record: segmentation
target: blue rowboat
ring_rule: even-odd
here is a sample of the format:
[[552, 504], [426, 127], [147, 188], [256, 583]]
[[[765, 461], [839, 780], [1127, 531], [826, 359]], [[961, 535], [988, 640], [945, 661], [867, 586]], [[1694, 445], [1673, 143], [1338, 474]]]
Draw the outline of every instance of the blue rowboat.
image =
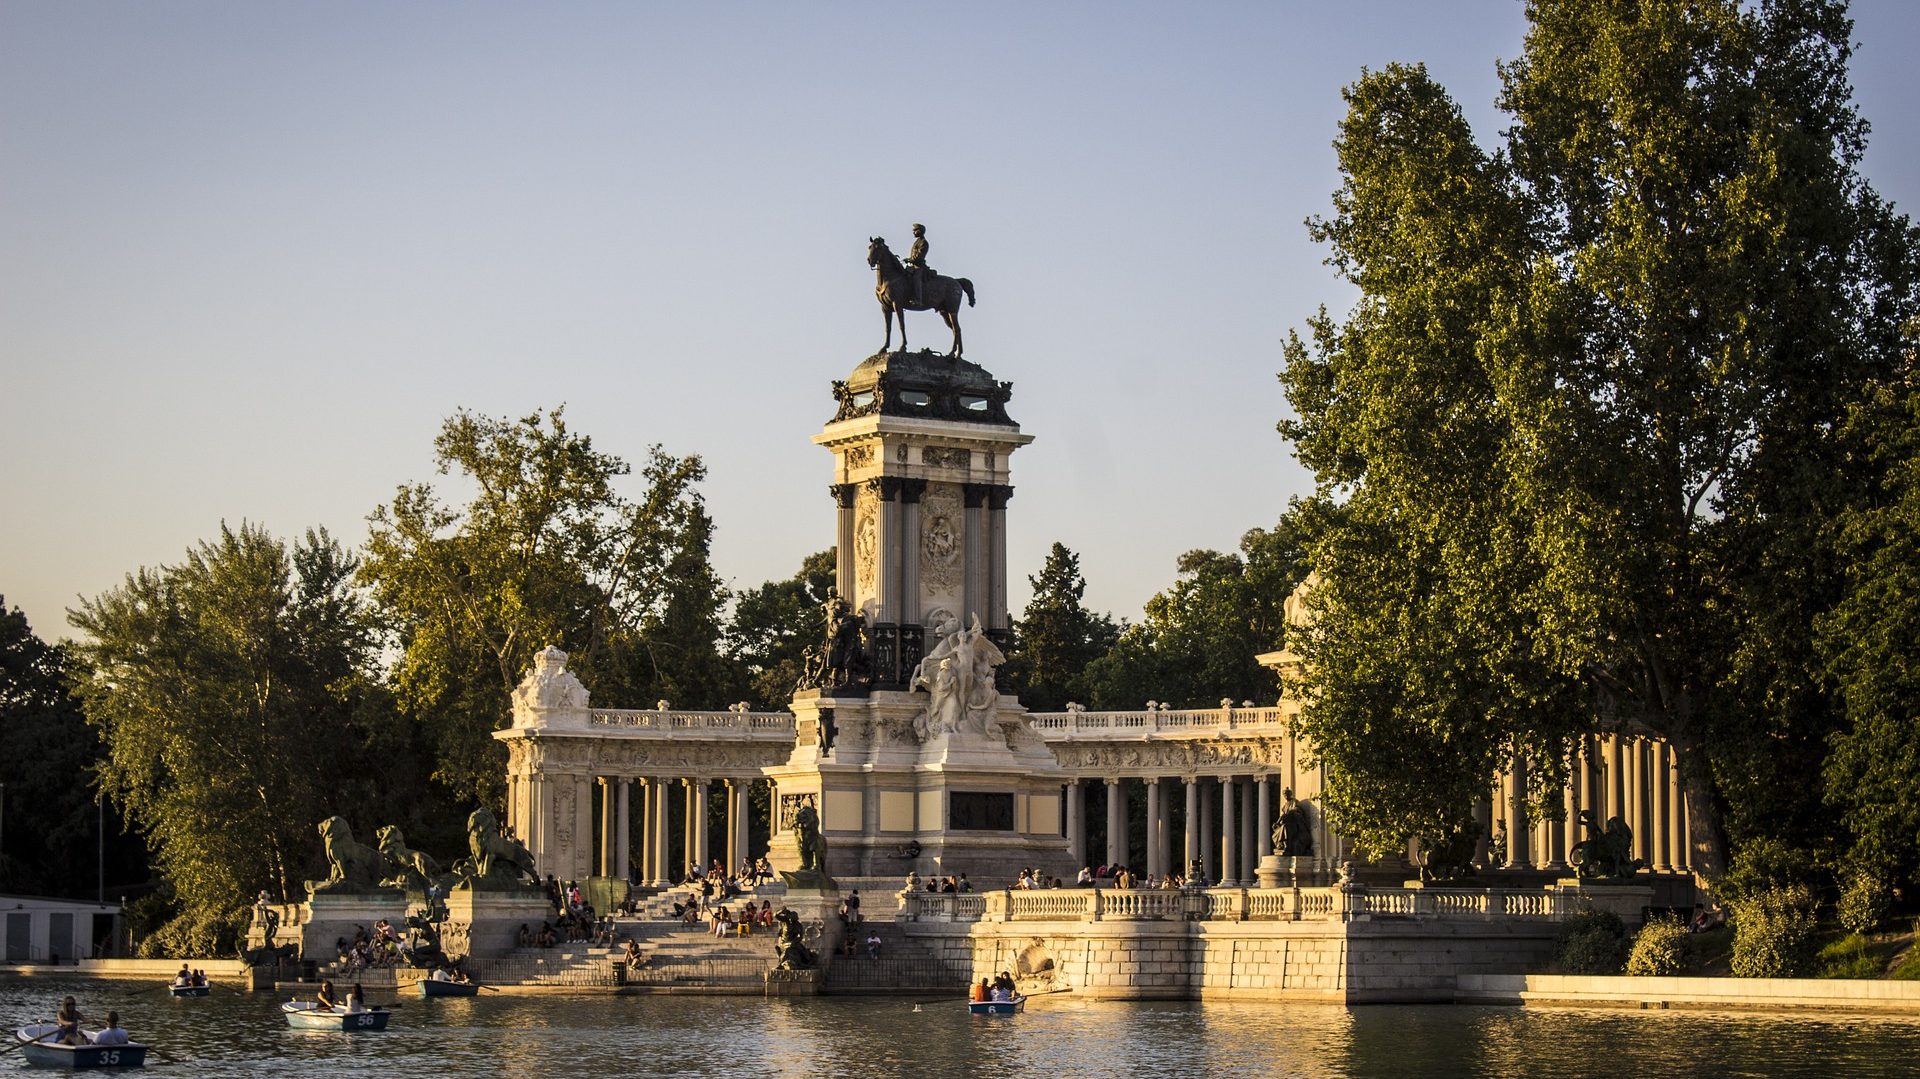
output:
[[363, 1031], [385, 1031], [391, 1014], [386, 1008], [376, 1008], [358, 1012], [350, 1012], [343, 1008], [329, 1008], [310, 1001], [296, 1001], [283, 1004], [282, 1009], [289, 1026], [296, 1029], [352, 1032]]
[[418, 982], [422, 996], [426, 998], [443, 997], [469, 997], [477, 995], [479, 984], [472, 982], [439, 981], [431, 979], [423, 979]]
[[92, 1045], [72, 1046], [39, 1039], [51, 1037], [58, 1029], [57, 1024], [43, 1023], [19, 1028], [16, 1032], [16, 1039], [23, 1043], [22, 1052], [29, 1065], [73, 1069], [123, 1068], [143, 1067], [147, 1048], [145, 1044]]
[[977, 1015], [1010, 1015], [1024, 1012], [1025, 996], [1019, 996], [1010, 1001], [991, 1001], [969, 1002], [970, 1013]]

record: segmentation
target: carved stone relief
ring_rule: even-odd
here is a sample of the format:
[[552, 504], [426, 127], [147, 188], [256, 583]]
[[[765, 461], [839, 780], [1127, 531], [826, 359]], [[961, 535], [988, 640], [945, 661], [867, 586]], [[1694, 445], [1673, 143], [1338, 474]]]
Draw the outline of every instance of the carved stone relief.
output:
[[860, 444], [848, 448], [845, 452], [845, 464], [848, 469], [863, 468], [872, 465], [874, 458], [874, 450], [872, 444]]
[[965, 448], [928, 446], [922, 449], [922, 462], [928, 466], [961, 469], [967, 469], [971, 462], [971, 452]]
[[876, 591], [879, 538], [876, 500], [871, 493], [863, 489], [856, 498], [854, 539], [855, 575], [858, 594], [871, 597]]
[[921, 578], [927, 597], [943, 597], [951, 594], [958, 588], [962, 567], [962, 548], [964, 540], [964, 520], [959, 489], [956, 485], [945, 483], [930, 484], [922, 499]]

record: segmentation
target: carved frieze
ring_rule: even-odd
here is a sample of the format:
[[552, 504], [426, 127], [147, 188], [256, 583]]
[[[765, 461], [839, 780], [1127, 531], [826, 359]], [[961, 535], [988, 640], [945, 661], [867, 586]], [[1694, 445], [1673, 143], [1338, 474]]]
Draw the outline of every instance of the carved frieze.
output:
[[876, 590], [879, 547], [877, 501], [872, 491], [863, 489], [859, 493], [855, 508], [854, 547], [856, 584], [860, 596], [872, 596]]
[[849, 470], [869, 467], [874, 461], [874, 448], [872, 444], [866, 443], [848, 447], [844, 456], [846, 466]]
[[961, 447], [950, 447], [928, 446], [922, 449], [922, 463], [932, 467], [967, 469], [971, 462], [971, 451]]

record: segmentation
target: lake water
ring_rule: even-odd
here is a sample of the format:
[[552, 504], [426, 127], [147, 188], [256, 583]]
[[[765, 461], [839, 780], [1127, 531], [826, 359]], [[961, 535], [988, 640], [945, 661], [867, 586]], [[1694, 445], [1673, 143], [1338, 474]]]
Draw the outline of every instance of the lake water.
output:
[[[774, 1000], [735, 997], [491, 995], [451, 1000], [401, 999], [388, 1032], [356, 1035], [292, 1031], [279, 1016], [280, 996], [216, 990], [209, 998], [181, 1000], [127, 981], [0, 977], [0, 1017], [9, 1029], [49, 1015], [61, 996], [72, 992], [91, 1021], [115, 1007], [134, 1037], [155, 1047], [150, 1062], [198, 1077], [312, 1076], [318, 1079], [513, 1076], [978, 1076], [982, 1077], [1245, 1076], [1906, 1076], [1920, 1074], [1920, 1020], [1826, 1015], [1534, 1009], [1463, 1006], [1375, 1006], [1351, 1009], [1316, 1005], [1087, 1002], [1065, 995], [1034, 999], [1021, 1017], [974, 1017], [956, 1002], [895, 997]], [[15, 1050], [0, 1067], [27, 1070]]]

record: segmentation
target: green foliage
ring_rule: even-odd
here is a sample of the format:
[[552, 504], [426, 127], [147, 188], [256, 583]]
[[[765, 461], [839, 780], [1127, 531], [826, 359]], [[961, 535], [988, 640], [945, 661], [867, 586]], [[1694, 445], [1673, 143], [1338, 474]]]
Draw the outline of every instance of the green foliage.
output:
[[[41, 641], [20, 609], [8, 609], [0, 597], [0, 785], [4, 785], [5, 846], [0, 851], [0, 880], [10, 892], [92, 899], [96, 893], [95, 851], [98, 816], [94, 797], [96, 769], [105, 756], [97, 732], [86, 723], [79, 703], [68, 694], [71, 660], [68, 649]], [[118, 835], [118, 818], [109, 816], [108, 863], [116, 873], [111, 885], [140, 884], [147, 876], [144, 851], [137, 839]]]
[[1625, 967], [1627, 975], [1650, 977], [1676, 976], [1686, 969], [1689, 959], [1689, 935], [1686, 925], [1675, 917], [1649, 919], [1633, 937]]
[[[1853, 839], [1844, 857], [1863, 875], [1913, 881], [1920, 866], [1920, 802], [1913, 777], [1920, 774], [1920, 723], [1916, 723], [1914, 703], [1920, 695], [1920, 589], [1920, 381], [1910, 364], [1904, 385], [1883, 387], [1857, 407], [1848, 429], [1878, 473], [1872, 497], [1846, 509], [1833, 524], [1848, 564], [1845, 597], [1819, 622], [1817, 648], [1843, 702], [1844, 726], [1834, 737], [1825, 769], [1827, 803], [1842, 814]], [[1909, 325], [1909, 357], [1918, 333]]]
[[291, 896], [318, 858], [315, 822], [339, 812], [369, 830], [375, 815], [396, 811], [407, 794], [403, 761], [410, 755], [384, 694], [373, 682], [374, 639], [362, 599], [350, 588], [355, 560], [323, 532], [312, 532], [290, 547], [251, 525], [191, 548], [181, 565], [137, 570], [122, 585], [82, 604], [71, 619], [89, 638], [76, 646], [75, 691], [107, 750], [102, 787], [152, 843], [156, 862], [178, 899], [177, 925], [164, 931], [181, 945], [208, 945], [260, 889]]
[[1822, 946], [1818, 951], [1819, 977], [1838, 979], [1880, 979], [1886, 972], [1886, 954], [1891, 948], [1878, 944], [1855, 931]]
[[1120, 631], [1110, 615], [1090, 612], [1081, 605], [1086, 585], [1080, 571], [1078, 556], [1059, 542], [1054, 542], [1038, 575], [1028, 577], [1034, 594], [1025, 611], [1014, 627], [1016, 646], [1008, 660], [1008, 676], [1018, 688], [1021, 701], [1031, 712], [1061, 711], [1069, 701], [1086, 701], [1089, 697], [1086, 675], [1088, 667], [1116, 644]]
[[1838, 2], [1531, 5], [1524, 54], [1499, 69], [1510, 126], [1499, 150], [1483, 151], [1451, 99], [1417, 66], [1366, 73], [1345, 92], [1350, 109], [1336, 142], [1343, 179], [1330, 218], [1309, 223], [1361, 297], [1343, 320], [1321, 312], [1288, 346], [1283, 379], [1296, 417], [1279, 425], [1344, 512], [1313, 542], [1315, 623], [1295, 646], [1309, 664], [1302, 727], [1343, 782], [1328, 804], [1345, 832], [1380, 850], [1455, 816], [1509, 752], [1529, 754], [1535, 798], [1559, 787], [1570, 735], [1626, 722], [1663, 735], [1675, 748], [1694, 814], [1695, 866], [1717, 878], [1725, 845], [1718, 809], [1729, 801], [1745, 836], [1806, 817], [1791, 770], [1819, 751], [1834, 720], [1807, 659], [1813, 618], [1836, 593], [1837, 573], [1816, 526], [1858, 487], [1859, 463], [1835, 434], [1865, 390], [1906, 364], [1895, 329], [1915, 306], [1908, 229], [1856, 175], [1865, 129], [1847, 98], [1848, 23]]
[[1812, 891], [1802, 884], [1765, 888], [1735, 898], [1729, 905], [1734, 933], [1731, 972], [1737, 977], [1782, 978], [1803, 976], [1812, 966], [1818, 912]]
[[1841, 925], [1856, 934], [1865, 934], [1875, 929], [1890, 913], [1893, 901], [1892, 890], [1888, 883], [1872, 873], [1857, 871], [1848, 876], [1840, 894], [1836, 912]]
[[435, 441], [436, 466], [471, 483], [475, 493], [464, 508], [449, 508], [430, 484], [409, 484], [372, 515], [367, 559], [362, 574], [392, 627], [399, 656], [393, 683], [402, 711], [425, 728], [434, 746], [434, 776], [461, 801], [497, 804], [503, 796], [504, 752], [489, 734], [508, 722], [510, 694], [543, 646], [558, 645], [599, 702], [639, 704], [665, 698], [682, 707], [721, 707], [743, 688], [717, 650], [725, 591], [708, 560], [712, 525], [697, 487], [705, 471], [698, 457], [674, 458], [653, 447], [643, 472], [645, 487], [634, 502], [616, 492], [615, 480], [631, 471], [625, 461], [593, 450], [590, 438], [571, 433], [558, 409], [513, 421], [460, 412], [446, 421]]
[[1810, 886], [1815, 875], [1809, 854], [1769, 835], [1748, 840], [1737, 847], [1728, 871], [1716, 888], [1716, 892], [1735, 902], [1746, 897], [1791, 886]]
[[1106, 654], [1088, 665], [1083, 678], [1088, 705], [1097, 708], [1138, 709], [1149, 699], [1184, 708], [1217, 707], [1222, 700], [1268, 702], [1276, 697], [1274, 677], [1254, 657], [1281, 645], [1285, 631], [1286, 597], [1307, 574], [1305, 537], [1321, 507], [1311, 503], [1293, 505], [1272, 530], [1254, 528], [1242, 537], [1239, 555], [1198, 549], [1182, 555], [1176, 565], [1180, 576], [1173, 586], [1149, 599], [1142, 623], [1126, 627]]
[[232, 910], [193, 908], [167, 921], [153, 933], [138, 940], [135, 950], [137, 957], [179, 959], [234, 954], [244, 938], [251, 913], [243, 906]]
[[803, 651], [822, 642], [824, 631], [823, 610], [836, 579], [836, 551], [831, 548], [807, 556], [792, 579], [771, 581], [737, 595], [726, 637], [734, 660], [744, 668], [749, 687], [749, 701], [759, 710], [777, 710], [787, 706], [803, 673]]
[[1619, 973], [1626, 956], [1627, 936], [1625, 925], [1618, 916], [1606, 911], [1586, 910], [1571, 916], [1562, 927], [1555, 959], [1558, 969], [1566, 974], [1589, 975], [1614, 975]]

